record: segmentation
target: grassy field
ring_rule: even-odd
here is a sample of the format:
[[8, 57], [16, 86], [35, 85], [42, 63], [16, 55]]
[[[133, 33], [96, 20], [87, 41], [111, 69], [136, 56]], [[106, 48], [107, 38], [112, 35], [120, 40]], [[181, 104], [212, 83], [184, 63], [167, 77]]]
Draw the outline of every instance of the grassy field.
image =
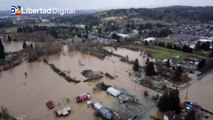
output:
[[164, 42], [166, 46], [168, 43], [175, 43], [175, 41], [173, 40], [162, 40], [159, 42]]
[[17, 32], [17, 27], [8, 27], [10, 28], [6, 28], [5, 30], [13, 33], [16, 32]]
[[[168, 58], [173, 60], [177, 62], [180, 62], [187, 58], [191, 56], [200, 57], [202, 58], [206, 56], [202, 56], [197, 54], [192, 54], [180, 51], [174, 50], [169, 49], [156, 46], [144, 46], [132, 45], [128, 45], [125, 47], [130, 49], [137, 50], [143, 50], [143, 51], [151, 53], [152, 57], [152, 58], [157, 59], [168, 59]], [[175, 58], [172, 56], [179, 56], [179, 58]]]

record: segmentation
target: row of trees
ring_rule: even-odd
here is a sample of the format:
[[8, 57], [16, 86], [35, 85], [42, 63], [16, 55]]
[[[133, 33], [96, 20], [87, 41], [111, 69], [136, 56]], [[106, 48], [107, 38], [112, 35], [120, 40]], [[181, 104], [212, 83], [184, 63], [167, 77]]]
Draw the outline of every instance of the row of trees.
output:
[[198, 41], [195, 46], [195, 50], [199, 51], [200, 50], [210, 50], [210, 42], [209, 41], [205, 42]]
[[182, 46], [170, 43], [166, 44], [163, 42], [159, 42], [157, 43], [156, 41], [155, 45], [162, 47], [169, 48], [167, 49], [172, 49], [185, 52], [189, 53], [193, 53], [193, 49], [189, 47], [191, 46], [188, 45], [184, 45]]
[[[149, 62], [149, 59], [148, 62], [146, 64], [145, 71], [146, 75], [150, 76], [155, 75], [155, 71], [154, 64], [153, 62]], [[133, 64], [133, 71], [138, 72], [140, 67], [138, 59], [136, 59]]]
[[0, 59], [5, 59], [5, 53], [4, 48], [1, 37], [0, 40]]

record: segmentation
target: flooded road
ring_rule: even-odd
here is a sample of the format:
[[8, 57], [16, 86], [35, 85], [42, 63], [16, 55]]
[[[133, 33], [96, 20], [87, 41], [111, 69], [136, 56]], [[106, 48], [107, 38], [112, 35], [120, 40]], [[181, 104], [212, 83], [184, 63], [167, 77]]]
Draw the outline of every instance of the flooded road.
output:
[[187, 93], [187, 88], [181, 91], [181, 96], [182, 100], [185, 100], [186, 95], [188, 99], [188, 101], [190, 101], [196, 103], [199, 105], [200, 105], [204, 108], [212, 112], [213, 112], [213, 102], [212, 104], [213, 98], [213, 94], [211, 93], [213, 90], [213, 70], [205, 74], [205, 76], [200, 79], [198, 78], [199, 79], [194, 79], [194, 80], [191, 85], [188, 86], [188, 96]]
[[[86, 79], [81, 73], [84, 70], [90, 69], [96, 71], [101, 71], [105, 73], [107, 72], [112, 75], [118, 76], [116, 79], [112, 80], [104, 77], [100, 80], [88, 82], [81, 82], [78, 84], [73, 83], [69, 83], [52, 71], [49, 66], [42, 61], [29, 63], [25, 62], [18, 66], [14, 68], [0, 73], [0, 105], [6, 106], [12, 114], [16, 116], [20, 116], [27, 120], [51, 120], [55, 119], [54, 110], [60, 109], [68, 105], [71, 107], [72, 112], [70, 116], [62, 119], [68, 120], [72, 119], [75, 120], [79, 119], [84, 120], [92, 120], [96, 119], [94, 116], [94, 110], [87, 108], [86, 102], [78, 104], [76, 103], [74, 98], [79, 94], [83, 92], [87, 92], [91, 93], [92, 99], [90, 99], [94, 102], [101, 102], [105, 106], [112, 108], [117, 99], [109, 95], [102, 91], [94, 91], [96, 83], [103, 82], [110, 85], [114, 86], [118, 88], [122, 88], [126, 89], [129, 93], [135, 96], [139, 99], [143, 99], [142, 95], [144, 90], [148, 90], [150, 94], [156, 95], [156, 92], [143, 87], [132, 82], [129, 76], [127, 71], [130, 71], [132, 67], [131, 65], [121, 62], [118, 57], [106, 57], [103, 61], [95, 57], [77, 52], [69, 52], [64, 51], [61, 55], [52, 55], [47, 58], [50, 63], [54, 63], [57, 67], [66, 72], [77, 79], [82, 81]], [[48, 100], [52, 100], [57, 106], [52, 110], [48, 109], [45, 104]], [[79, 60], [86, 64], [83, 66], [79, 66]], [[28, 76], [26, 78], [23, 72], [28, 72]], [[66, 97], [70, 99], [69, 103], [66, 101]]]

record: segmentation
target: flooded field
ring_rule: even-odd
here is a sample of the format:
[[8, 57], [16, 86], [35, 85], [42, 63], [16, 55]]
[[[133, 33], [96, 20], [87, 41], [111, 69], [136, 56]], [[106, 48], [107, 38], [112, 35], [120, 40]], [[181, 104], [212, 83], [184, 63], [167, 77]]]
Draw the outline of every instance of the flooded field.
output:
[[[89, 55], [82, 54], [79, 52], [73, 52], [67, 53], [66, 51], [59, 55], [52, 55], [47, 58], [50, 63], [54, 63], [57, 67], [66, 72], [77, 79], [82, 81], [86, 79], [81, 73], [84, 70], [90, 69], [96, 71], [101, 71], [105, 73], [107, 72], [112, 75], [118, 76], [116, 79], [112, 80], [105, 77], [100, 80], [88, 82], [81, 82], [78, 84], [73, 83], [69, 83], [62, 78], [51, 70], [49, 66], [42, 62], [44, 61], [29, 63], [25, 62], [18, 66], [10, 70], [4, 71], [0, 73], [0, 105], [4, 105], [8, 107], [9, 111], [15, 116], [19, 116], [28, 120], [51, 120], [55, 119], [54, 110], [64, 107], [68, 105], [71, 107], [72, 112], [70, 116], [62, 119], [71, 119], [92, 120], [96, 119], [94, 116], [94, 110], [87, 107], [86, 103], [77, 104], [74, 98], [79, 94], [83, 92], [87, 92], [91, 93], [92, 99], [90, 99], [94, 102], [101, 102], [105, 106], [112, 108], [115, 103], [118, 103], [118, 100], [102, 91], [94, 91], [95, 84], [103, 81], [105, 83], [114, 86], [118, 88], [123, 88], [127, 90], [129, 94], [136, 96], [140, 100], [146, 101], [142, 96], [144, 90], [148, 90], [150, 95], [156, 95], [156, 92], [143, 87], [138, 85], [131, 81], [127, 71], [131, 70], [132, 66], [128, 64], [119, 61], [119, 58], [115, 57], [106, 57], [103, 61], [97, 58]], [[58, 106], [53, 110], [49, 110], [45, 105], [48, 100], [52, 100]], [[149, 106], [149, 102], [147, 99], [147, 103], [143, 102], [144, 108]], [[79, 66], [79, 61], [83, 62], [85, 66]], [[28, 72], [28, 76], [26, 78], [23, 72]], [[71, 99], [69, 103], [65, 100], [68, 98]]]
[[[23, 49], [23, 42], [17, 42], [11, 41], [13, 42], [5, 42], [3, 43], [5, 48], [5, 52], [15, 52], [19, 51]], [[27, 41], [26, 43], [28, 44], [28, 45], [32, 43], [32, 42]]]
[[[91, 93], [91, 101], [96, 102], [101, 102], [105, 106], [110, 108], [116, 111], [120, 108], [122, 109], [124, 107], [119, 104], [117, 99], [109, 95], [102, 91], [95, 91], [94, 89], [96, 84], [102, 82], [106, 84], [111, 85], [118, 88], [124, 88], [130, 94], [137, 97], [142, 102], [143, 110], [140, 112], [144, 112], [151, 109], [152, 101], [143, 98], [143, 93], [146, 89], [149, 93], [150, 97], [158, 93], [154, 91], [137, 84], [132, 81], [128, 73], [132, 69], [131, 65], [120, 61], [118, 57], [110, 56], [112, 57], [107, 57], [103, 60], [97, 58], [90, 55], [83, 54], [77, 51], [71, 52], [67, 52], [66, 46], [63, 52], [59, 55], [54, 55], [47, 57], [48, 62], [54, 64], [60, 69], [78, 80], [81, 80], [81, 82], [77, 84], [73, 83], [69, 83], [60, 76], [50, 69], [50, 67], [42, 61], [40, 61], [29, 63], [25, 62], [18, 66], [12, 69], [6, 71], [0, 72], [0, 105], [6, 106], [13, 115], [22, 117], [25, 120], [52, 120], [56, 119], [53, 111], [62, 108], [66, 106], [70, 106], [72, 111], [70, 115], [66, 118], [61, 118], [64, 120], [79, 120], [77, 119], [86, 120], [93, 120], [97, 119], [94, 115], [94, 110], [88, 107], [85, 102], [76, 104], [75, 97], [79, 94], [83, 92], [87, 92]], [[210, 93], [213, 82], [212, 81], [212, 73], [202, 80], [198, 81], [193, 85], [189, 89], [189, 100], [200, 104], [212, 111], [213, 105], [212, 107], [211, 101], [213, 101], [213, 97]], [[104, 73], [108, 72], [110, 75], [117, 76], [115, 80], [104, 77], [100, 80], [87, 82], [83, 82], [86, 78], [81, 74], [82, 70], [90, 69], [94, 71], [101, 71]], [[119, 48], [116, 53], [124, 56], [127, 55], [133, 60], [139, 58], [140, 64], [144, 64], [145, 61], [139, 53], [127, 49]], [[45, 104], [48, 100], [52, 100], [57, 106], [52, 110], [48, 109]], [[185, 90], [181, 91], [182, 99], [185, 94]], [[79, 64], [79, 60], [80, 61], [85, 64], [83, 66]], [[28, 73], [27, 77], [23, 74], [26, 72]], [[67, 98], [70, 99], [70, 102], [67, 101]], [[117, 108], [116, 105], [120, 105]]]
[[109, 51], [113, 51], [113, 53], [120, 55], [124, 57], [128, 56], [129, 58], [129, 60], [133, 60], [134, 61], [136, 59], [138, 59], [140, 65], [143, 66], [145, 65], [146, 59], [144, 56], [145, 56], [142, 51], [142, 55], [139, 50], [138, 52], [130, 50], [125, 48], [121, 48], [115, 49], [112, 47], [105, 47], [105, 49]]

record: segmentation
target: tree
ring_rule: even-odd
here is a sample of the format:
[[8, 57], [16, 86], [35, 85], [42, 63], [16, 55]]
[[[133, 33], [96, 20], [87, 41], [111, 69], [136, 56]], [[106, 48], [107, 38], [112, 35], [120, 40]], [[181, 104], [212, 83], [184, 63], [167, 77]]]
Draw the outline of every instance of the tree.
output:
[[146, 74], [146, 75], [150, 76], [155, 75], [154, 63], [153, 62], [149, 62], [146, 66], [145, 70]]
[[148, 97], [149, 95], [148, 91], [144, 91], [144, 97]]
[[145, 46], [148, 46], [149, 44], [147, 40], [145, 40], [144, 43]]
[[178, 68], [174, 68], [173, 73], [174, 71], [173, 75], [173, 79], [176, 81], [180, 81], [181, 79], [181, 75], [182, 77], [183, 70], [181, 66], [176, 67]]
[[139, 64], [138, 59], [136, 59], [133, 64], [133, 71], [137, 72], [138, 70], [139, 72]]
[[198, 67], [198, 69], [202, 69], [206, 64], [206, 60], [204, 59], [203, 59], [199, 62]]
[[168, 93], [165, 93], [160, 99], [157, 105], [157, 107], [158, 107], [160, 111], [165, 112], [170, 110], [170, 102]]
[[8, 35], [8, 41], [11, 42], [12, 40], [10, 35]]
[[172, 111], [175, 111], [176, 114], [179, 114], [181, 112], [180, 105], [179, 91], [177, 89], [172, 91], [171, 91], [169, 95], [170, 103], [171, 103], [170, 108], [171, 106], [170, 110]]
[[0, 40], [0, 59], [5, 59], [5, 53], [4, 48], [1, 37]]
[[177, 114], [181, 113], [180, 112], [180, 103], [179, 92], [178, 90], [174, 90], [172, 91], [168, 94], [169, 93], [165, 93], [160, 99], [157, 105], [157, 107], [161, 110], [159, 111], [165, 112], [169, 111], [173, 111]]
[[197, 51], [201, 49], [201, 43], [202, 42], [198, 41], [195, 46], [195, 50], [197, 50]]
[[168, 59], [166, 63], [166, 66], [169, 67], [170, 67], [170, 59]]
[[23, 49], [27, 49], [27, 44], [24, 40], [22, 47]]
[[184, 120], [196, 120], [196, 114], [195, 110], [192, 110], [188, 112], [185, 117]]
[[210, 59], [211, 58], [213, 57], [213, 50], [209, 55]]

